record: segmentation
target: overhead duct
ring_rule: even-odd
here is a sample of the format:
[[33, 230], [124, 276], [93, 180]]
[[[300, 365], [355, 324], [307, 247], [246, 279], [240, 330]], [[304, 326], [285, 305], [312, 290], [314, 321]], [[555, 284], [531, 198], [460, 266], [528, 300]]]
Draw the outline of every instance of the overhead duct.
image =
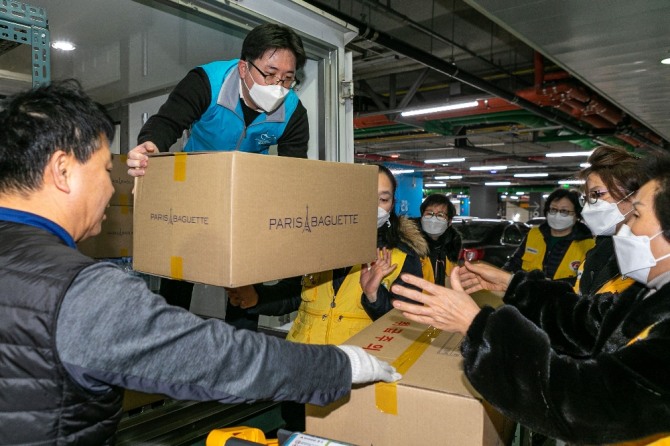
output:
[[[455, 65], [422, 50], [397, 39], [390, 35], [373, 28], [367, 23], [349, 16], [318, 1], [312, 0], [306, 0], [306, 2], [336, 17], [353, 25], [358, 28], [360, 37], [379, 44], [396, 53], [411, 59], [445, 75], [471, 86], [481, 91], [503, 99], [551, 122], [558, 124], [579, 135], [589, 135], [589, 130], [582, 127], [550, 110], [544, 108], [515, 94], [500, 88], [491, 83], [472, 74], [460, 69]], [[631, 129], [626, 132], [627, 135], [654, 149], [663, 150], [660, 146], [648, 138], [638, 134]]]

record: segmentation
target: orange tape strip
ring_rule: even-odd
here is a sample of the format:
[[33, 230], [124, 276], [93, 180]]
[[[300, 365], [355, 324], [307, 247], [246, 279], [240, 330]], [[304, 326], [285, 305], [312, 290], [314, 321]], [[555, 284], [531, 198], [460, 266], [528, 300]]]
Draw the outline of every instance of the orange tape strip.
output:
[[171, 277], [177, 279], [181, 280], [183, 277], [183, 257], [172, 256], [170, 260], [170, 273]]
[[[409, 370], [437, 336], [442, 332], [434, 327], [429, 327], [391, 364], [399, 373], [404, 374]], [[375, 386], [375, 402], [376, 406], [381, 412], [396, 415], [398, 414], [397, 383], [377, 383]]]
[[186, 181], [187, 154], [183, 152], [175, 153], [174, 160], [174, 168], [173, 177], [174, 181], [181, 182]]

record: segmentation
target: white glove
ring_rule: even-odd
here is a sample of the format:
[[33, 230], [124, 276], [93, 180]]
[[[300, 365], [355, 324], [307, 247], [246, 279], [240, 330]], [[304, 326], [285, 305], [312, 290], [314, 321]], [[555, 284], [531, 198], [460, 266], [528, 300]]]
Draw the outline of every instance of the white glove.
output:
[[395, 368], [386, 362], [380, 360], [364, 351], [361, 347], [348, 345], [341, 345], [337, 347], [344, 351], [349, 357], [352, 369], [352, 383], [356, 384], [379, 381], [392, 382], [402, 379], [402, 375], [396, 372]]

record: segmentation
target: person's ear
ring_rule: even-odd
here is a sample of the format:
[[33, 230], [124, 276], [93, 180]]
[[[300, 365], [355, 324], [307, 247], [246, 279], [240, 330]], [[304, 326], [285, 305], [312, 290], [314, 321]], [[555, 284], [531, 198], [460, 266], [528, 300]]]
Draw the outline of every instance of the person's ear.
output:
[[247, 62], [241, 59], [240, 58], [237, 65], [240, 78], [244, 78], [246, 75], [248, 71], [248, 66]]
[[45, 183], [48, 182], [52, 183], [56, 188], [66, 193], [70, 193], [70, 187], [69, 180], [71, 172], [72, 162], [73, 158], [62, 150], [57, 150], [51, 157], [48, 163], [45, 173]]

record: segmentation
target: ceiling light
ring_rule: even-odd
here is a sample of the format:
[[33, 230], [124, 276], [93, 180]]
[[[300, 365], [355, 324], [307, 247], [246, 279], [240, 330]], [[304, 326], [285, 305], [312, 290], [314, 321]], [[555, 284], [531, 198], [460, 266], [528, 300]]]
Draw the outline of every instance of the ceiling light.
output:
[[514, 174], [514, 177], [521, 178], [525, 178], [542, 177], [546, 177], [550, 174], [546, 173], [520, 173], [518, 174]]
[[583, 168], [587, 168], [591, 166], [591, 164], [586, 162], [585, 163], [581, 163], [580, 162], [579, 167]]
[[578, 152], [560, 152], [548, 153], [547, 152], [546, 157], [563, 157], [582, 156], [589, 156], [594, 152], [592, 151], [580, 151]]
[[572, 179], [570, 180], [560, 180], [557, 182], [558, 184], [567, 185], [580, 185], [585, 184], [585, 181], [584, 180]]
[[396, 159], [400, 157], [400, 154], [394, 153], [395, 154], [391, 154], [390, 157]]
[[479, 103], [476, 101], [472, 101], [468, 102], [452, 104], [448, 104], [443, 106], [439, 106], [420, 109], [401, 112], [401, 117], [407, 117], [426, 114], [437, 113], [447, 111], [458, 110], [468, 108], [477, 107]]
[[442, 158], [440, 159], [428, 159], [423, 162], [428, 163], [446, 163], [457, 162], [461, 162], [465, 161], [465, 158]]
[[463, 175], [453, 175], [449, 176], [435, 176], [434, 179], [437, 180], [456, 180], [464, 178], [461, 176]]
[[442, 182], [436, 182], [432, 183], [426, 183], [425, 182], [424, 187], [445, 187], [446, 185], [446, 183]]
[[537, 164], [533, 164], [529, 165], [510, 165], [509, 164], [508, 169], [542, 169], [547, 167], [547, 165]]
[[500, 142], [496, 143], [488, 143], [478, 144], [480, 143], [474, 144], [477, 147], [488, 147], [499, 146], [503, 146], [506, 144], [503, 142]]
[[390, 169], [391, 172], [395, 175], [404, 174], [408, 174], [413, 173], [416, 171], [413, 169]]
[[72, 51], [76, 48], [74, 44], [70, 42], [64, 41], [55, 41], [51, 43], [52, 48], [64, 51]]
[[495, 166], [491, 165], [492, 166], [478, 166], [470, 167], [471, 172], [472, 171], [493, 171], [506, 170], [508, 166], [504, 165], [499, 165]]
[[661, 64], [670, 65], [670, 57], [668, 58], [666, 58], [661, 60]]
[[485, 186], [507, 186], [511, 185], [511, 182], [507, 181], [499, 181], [497, 182], [484, 182]]
[[511, 200], [519, 200], [519, 197], [517, 196], [513, 196], [509, 197]]
[[526, 193], [522, 191], [518, 191], [514, 194], [520, 196], [525, 194]]

